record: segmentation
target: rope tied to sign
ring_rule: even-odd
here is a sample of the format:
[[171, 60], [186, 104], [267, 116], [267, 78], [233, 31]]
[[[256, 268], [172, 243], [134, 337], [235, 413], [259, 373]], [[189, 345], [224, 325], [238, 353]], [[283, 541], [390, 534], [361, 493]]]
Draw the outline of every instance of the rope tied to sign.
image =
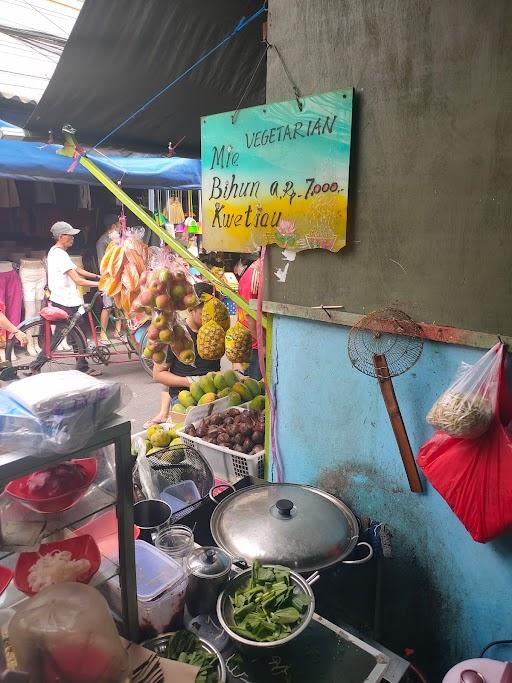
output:
[[158, 92], [146, 101], [143, 105], [115, 127], [92, 147], [93, 150], [102, 145], [116, 133], [144, 111], [160, 97], [167, 92], [196, 68], [255, 20], [264, 13], [268, 11], [265, 4], [248, 17], [242, 17], [231, 32], [215, 46], [202, 55], [200, 58]]

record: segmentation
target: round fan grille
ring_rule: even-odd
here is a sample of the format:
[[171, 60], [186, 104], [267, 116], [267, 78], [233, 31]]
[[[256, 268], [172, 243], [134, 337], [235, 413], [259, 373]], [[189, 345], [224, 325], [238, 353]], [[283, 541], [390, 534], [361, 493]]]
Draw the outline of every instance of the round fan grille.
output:
[[422, 353], [423, 343], [422, 331], [421, 327], [402, 311], [392, 308], [383, 308], [361, 318], [349, 333], [348, 348], [349, 357], [353, 366], [363, 373], [373, 377], [377, 377], [373, 361], [373, 354], [384, 354], [389, 368], [389, 376], [398, 376], [410, 369], [417, 361]]

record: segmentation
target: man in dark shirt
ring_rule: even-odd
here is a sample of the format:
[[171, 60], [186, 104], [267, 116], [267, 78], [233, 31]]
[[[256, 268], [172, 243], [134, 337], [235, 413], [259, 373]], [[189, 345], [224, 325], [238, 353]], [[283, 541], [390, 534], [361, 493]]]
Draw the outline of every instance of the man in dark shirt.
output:
[[[169, 407], [169, 396], [171, 403], [175, 403], [180, 391], [189, 387], [196, 377], [205, 375], [210, 371], [220, 371], [220, 360], [211, 361], [202, 359], [197, 352], [197, 334], [202, 322], [202, 309], [204, 304], [200, 303], [199, 305], [188, 310], [188, 314], [185, 323], [188, 331], [194, 343], [194, 348], [196, 355], [195, 365], [186, 365], [179, 361], [169, 349], [167, 353], [166, 362], [160, 365], [153, 365], [153, 380], [168, 388], [162, 393], [160, 413], [146, 424], [164, 422], [167, 418]], [[193, 285], [199, 299], [204, 293], [214, 294], [213, 285], [202, 282]]]

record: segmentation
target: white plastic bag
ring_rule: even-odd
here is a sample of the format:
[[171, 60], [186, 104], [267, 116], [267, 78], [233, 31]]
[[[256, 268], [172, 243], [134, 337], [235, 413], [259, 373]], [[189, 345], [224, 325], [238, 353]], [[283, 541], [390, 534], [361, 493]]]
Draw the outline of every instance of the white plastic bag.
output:
[[463, 364], [454, 382], [434, 403], [427, 416], [427, 422], [435, 428], [454, 437], [471, 438], [476, 438], [482, 435], [488, 430], [496, 409], [501, 361], [501, 353], [502, 345], [499, 343], [491, 349], [474, 365]]
[[8, 387], [0, 390], [0, 452], [17, 451], [34, 454], [43, 454], [48, 452], [61, 453], [71, 452], [83, 446], [91, 437], [95, 430], [122, 406], [131, 392], [120, 384], [97, 379], [79, 371], [71, 370], [50, 374], [40, 374], [11, 383]]

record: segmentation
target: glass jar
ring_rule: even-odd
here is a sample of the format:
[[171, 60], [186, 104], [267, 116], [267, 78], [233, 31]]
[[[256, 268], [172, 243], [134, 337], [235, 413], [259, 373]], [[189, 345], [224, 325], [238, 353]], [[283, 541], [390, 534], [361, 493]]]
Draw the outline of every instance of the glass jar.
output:
[[164, 553], [178, 562], [184, 569], [188, 571], [187, 566], [188, 559], [194, 549], [194, 538], [192, 530], [188, 527], [183, 525], [173, 525], [162, 530], [158, 533], [155, 542], [155, 546]]

